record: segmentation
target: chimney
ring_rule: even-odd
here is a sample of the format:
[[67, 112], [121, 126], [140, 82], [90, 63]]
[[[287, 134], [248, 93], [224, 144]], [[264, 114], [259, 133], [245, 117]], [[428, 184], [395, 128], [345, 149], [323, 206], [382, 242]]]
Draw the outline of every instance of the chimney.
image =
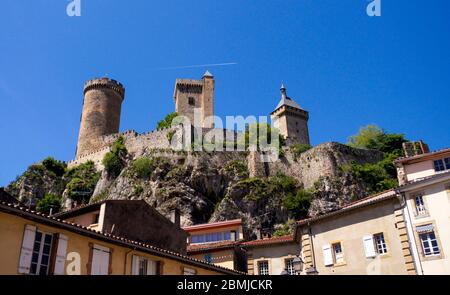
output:
[[170, 218], [171, 222], [175, 224], [178, 227], [180, 227], [181, 223], [180, 222], [180, 213], [178, 209], [177, 208], [170, 210]]
[[413, 142], [407, 142], [403, 143], [403, 149], [405, 156], [406, 157], [410, 157], [427, 153], [429, 153], [429, 148], [427, 144], [426, 144], [421, 140]]

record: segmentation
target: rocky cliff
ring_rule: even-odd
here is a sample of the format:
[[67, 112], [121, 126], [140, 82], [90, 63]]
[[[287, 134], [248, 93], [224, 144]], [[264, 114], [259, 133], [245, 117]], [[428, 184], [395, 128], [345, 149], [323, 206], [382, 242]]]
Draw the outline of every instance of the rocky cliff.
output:
[[[261, 163], [259, 153], [241, 152], [177, 152], [170, 150], [151, 149], [137, 155], [132, 153], [128, 155], [125, 167], [117, 177], [110, 177], [106, 171], [102, 172], [89, 201], [94, 202], [105, 199], [143, 199], [167, 216], [172, 209], [177, 208], [181, 211], [183, 225], [187, 225], [238, 218], [243, 219], [247, 229], [245, 233], [247, 238], [254, 238], [259, 228], [273, 229], [287, 223], [293, 214], [286, 206], [286, 198], [300, 190], [307, 190], [313, 197], [308, 215], [315, 215], [336, 209], [352, 201], [366, 196], [367, 192], [366, 187], [343, 170], [342, 166], [351, 163], [370, 163], [382, 160], [382, 154], [376, 151], [356, 149], [337, 143], [326, 143], [301, 153], [297, 152], [291, 148], [285, 148], [282, 157], [275, 163]], [[6, 188], [8, 192], [23, 202], [33, 205], [48, 192], [64, 196], [64, 204], [70, 206], [71, 201], [68, 176], [58, 177], [50, 173], [38, 165], [33, 165], [20, 177]], [[152, 168], [143, 176], [133, 164], [137, 158], [147, 158]]]

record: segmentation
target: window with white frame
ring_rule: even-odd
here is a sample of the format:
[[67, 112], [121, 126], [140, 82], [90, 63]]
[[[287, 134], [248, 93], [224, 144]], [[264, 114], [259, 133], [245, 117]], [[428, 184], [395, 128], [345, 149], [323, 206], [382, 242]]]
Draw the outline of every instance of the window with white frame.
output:
[[151, 260], [147, 258], [135, 255], [133, 255], [133, 260], [132, 265], [133, 269], [132, 274], [135, 275], [156, 275], [157, 271], [157, 262]]
[[436, 236], [434, 231], [429, 231], [425, 232], [419, 233], [419, 237], [421, 242], [423, 251], [423, 255], [427, 257], [440, 255], [440, 251]]
[[450, 170], [450, 157], [447, 158], [441, 159], [439, 159], [434, 161], [434, 167], [436, 172], [442, 172], [440, 171]]
[[269, 275], [269, 265], [268, 261], [264, 260], [266, 261], [259, 261], [258, 264], [258, 274], [261, 275]]
[[448, 171], [450, 168], [450, 157], [446, 158], [445, 157], [444, 162], [445, 166]]
[[36, 231], [33, 249], [31, 264], [30, 270], [30, 274], [43, 275], [47, 275], [49, 270], [50, 259], [50, 255], [52, 246], [52, 242], [53, 238], [52, 234], [44, 233], [45, 232]]
[[373, 236], [373, 238], [375, 245], [376, 252], [379, 254], [386, 254], [387, 252], [387, 247], [383, 233], [378, 233]]
[[295, 275], [295, 270], [293, 261], [295, 260], [291, 259], [286, 259], [285, 262], [285, 268], [288, 274], [291, 275]]
[[450, 168], [450, 158], [446, 158], [444, 159], [445, 169], [449, 170]]
[[424, 200], [422, 195], [418, 195], [414, 197], [415, 202], [416, 214], [418, 216], [422, 216], [427, 214], [427, 212], [425, 206]]
[[379, 233], [371, 235], [367, 235], [363, 237], [363, 246], [366, 258], [374, 258], [378, 255], [382, 255], [387, 253], [388, 249], [386, 241], [383, 233]]
[[332, 245], [334, 257], [334, 262], [335, 264], [339, 264], [344, 262], [344, 256], [341, 243], [339, 242], [340, 243], [335, 243]]

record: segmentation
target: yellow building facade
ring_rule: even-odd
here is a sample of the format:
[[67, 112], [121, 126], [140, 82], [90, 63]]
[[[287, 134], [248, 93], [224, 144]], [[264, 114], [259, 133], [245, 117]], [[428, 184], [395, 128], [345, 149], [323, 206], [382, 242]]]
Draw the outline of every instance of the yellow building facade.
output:
[[95, 231], [73, 223], [64, 222], [20, 207], [0, 202], [0, 275], [30, 274], [81, 275], [179, 275], [187, 274], [206, 275], [225, 274], [229, 275], [240, 274], [235, 271], [205, 263], [182, 255], [126, 239]]

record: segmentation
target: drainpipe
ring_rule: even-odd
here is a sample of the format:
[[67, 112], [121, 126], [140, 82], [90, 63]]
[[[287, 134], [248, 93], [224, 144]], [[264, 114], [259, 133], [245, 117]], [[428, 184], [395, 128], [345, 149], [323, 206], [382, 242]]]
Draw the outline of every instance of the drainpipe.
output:
[[[399, 198], [400, 196], [400, 207], [402, 210], [403, 216], [406, 224], [408, 240], [410, 241], [409, 246], [409, 247], [415, 267], [419, 274], [424, 275], [424, 273], [421, 258], [420, 260], [419, 250], [415, 241], [415, 239], [413, 235], [411, 238], [411, 234], [413, 234], [412, 221], [410, 213], [408, 209], [405, 193], [398, 190], [396, 190], [396, 193]], [[419, 261], [416, 261], [416, 257], [415, 253], [417, 253], [417, 260]], [[415, 248], [416, 252], [413, 251]]]
[[308, 225], [308, 229], [310, 238], [311, 250], [312, 260], [313, 266], [316, 272], [317, 272], [316, 262], [314, 246], [312, 231], [310, 224], [309, 222]]
[[123, 274], [126, 275], [127, 275], [126, 273], [127, 269], [126, 267], [127, 265], [127, 261], [128, 255], [132, 252], [136, 250], [135, 246], [134, 248], [125, 253], [124, 269]]

